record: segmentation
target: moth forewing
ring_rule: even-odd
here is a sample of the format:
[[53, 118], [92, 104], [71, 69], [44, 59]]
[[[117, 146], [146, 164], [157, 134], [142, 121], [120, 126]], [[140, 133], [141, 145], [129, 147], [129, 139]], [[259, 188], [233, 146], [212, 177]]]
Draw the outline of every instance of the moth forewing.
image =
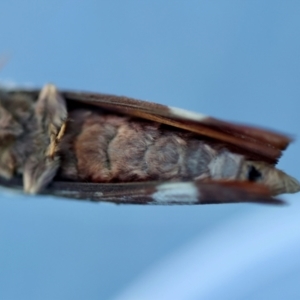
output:
[[[123, 97], [99, 94], [63, 91], [59, 92], [53, 85], [47, 85], [41, 90], [26, 90], [0, 91], [0, 176], [10, 178], [20, 175], [23, 177], [23, 190], [28, 193], [50, 193], [54, 195], [99, 201], [111, 201], [117, 203], [192, 204], [239, 202], [279, 203], [271, 197], [281, 193], [299, 191], [300, 186], [298, 181], [275, 168], [275, 164], [291, 140], [284, 135], [248, 126], [232, 124], [203, 115], [144, 101]], [[23, 110], [19, 109], [23, 102]]]
[[[42, 194], [88, 201], [99, 202], [108, 202], [118, 204], [160, 205], [188, 205], [211, 204], [217, 204], [247, 202], [268, 204], [281, 205], [285, 203], [284, 201], [271, 197], [269, 190], [266, 186], [253, 183], [238, 181], [217, 181], [203, 182], [199, 181], [187, 182], [146, 182], [124, 183], [110, 183], [112, 184], [55, 181], [54, 181], [40, 193]], [[0, 185], [13, 189], [22, 190], [22, 181], [17, 179], [7, 180], [0, 178]]]

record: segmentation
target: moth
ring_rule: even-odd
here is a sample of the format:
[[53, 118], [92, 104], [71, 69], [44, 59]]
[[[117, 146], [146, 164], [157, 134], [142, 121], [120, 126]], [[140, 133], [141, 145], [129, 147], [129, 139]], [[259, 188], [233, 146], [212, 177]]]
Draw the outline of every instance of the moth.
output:
[[275, 167], [278, 160], [291, 141], [287, 136], [266, 130], [227, 122], [197, 113], [153, 103], [125, 97], [84, 92], [60, 91], [53, 85], [49, 84], [42, 89], [0, 89], [0, 185], [17, 189], [22, 188], [26, 194], [48, 194], [62, 197], [128, 204], [200, 204], [243, 202], [279, 204], [283, 202], [273, 197], [283, 193], [294, 193], [300, 191], [300, 185], [298, 181]]

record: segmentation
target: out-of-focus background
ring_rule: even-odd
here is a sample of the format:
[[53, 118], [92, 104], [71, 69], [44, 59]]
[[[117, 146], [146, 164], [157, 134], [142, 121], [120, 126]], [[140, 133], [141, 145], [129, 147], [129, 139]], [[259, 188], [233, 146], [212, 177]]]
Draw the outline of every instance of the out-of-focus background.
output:
[[[298, 139], [288, 150], [278, 166], [299, 179], [300, 129], [300, 1], [222, 1], [93, 1], [63, 0], [41, 1], [2, 0], [0, 6], [0, 56], [9, 58], [8, 63], [0, 69], [1, 84], [39, 86], [50, 81], [63, 88], [118, 94], [157, 102], [204, 113], [227, 120], [259, 125], [286, 133]], [[0, 299], [300, 299], [300, 196], [285, 197], [291, 205], [283, 207], [275, 207], [245, 204], [181, 207], [119, 206], [58, 199], [50, 197], [31, 197], [0, 190]]]

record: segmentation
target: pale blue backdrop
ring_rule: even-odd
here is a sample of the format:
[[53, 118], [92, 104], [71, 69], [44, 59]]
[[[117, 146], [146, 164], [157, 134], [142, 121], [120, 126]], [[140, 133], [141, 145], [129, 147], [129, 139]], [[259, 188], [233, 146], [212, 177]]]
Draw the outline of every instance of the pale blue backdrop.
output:
[[[41, 1], [2, 0], [0, 6], [0, 56], [9, 58], [0, 73], [1, 83], [39, 86], [51, 81], [62, 88], [86, 90], [125, 95], [201, 112], [228, 120], [260, 125], [290, 134], [298, 140], [288, 149], [278, 166], [299, 179], [300, 125], [300, 1], [233, 1], [229, 0], [203, 1], [98, 1], [61, 0]], [[215, 206], [179, 207], [142, 207], [87, 203], [43, 197], [29, 197], [2, 190], [0, 194], [0, 299], [228, 299], [300, 299], [300, 197], [288, 197], [290, 205], [282, 208], [247, 204]]]

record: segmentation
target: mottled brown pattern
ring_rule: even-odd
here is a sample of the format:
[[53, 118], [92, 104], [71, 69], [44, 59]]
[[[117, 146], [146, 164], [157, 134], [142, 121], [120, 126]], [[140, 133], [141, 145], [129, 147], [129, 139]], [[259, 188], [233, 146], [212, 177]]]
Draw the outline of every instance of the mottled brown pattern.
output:
[[[98, 182], [129, 182], [136, 181], [192, 179], [208, 171], [207, 166], [212, 158], [218, 153], [194, 135], [183, 131], [153, 122], [114, 115], [110, 115], [82, 110], [70, 112], [66, 134], [63, 139], [60, 149], [62, 157], [62, 169], [60, 173], [61, 177], [74, 180], [77, 174], [79, 180]], [[72, 150], [74, 153], [73, 166], [69, 159], [73, 156]], [[70, 174], [70, 169], [75, 171]]]
[[[61, 93], [66, 100], [69, 106], [89, 104], [95, 107], [107, 108], [113, 111], [127, 114], [180, 128], [208, 137], [213, 138], [228, 144], [233, 149], [242, 154], [244, 153], [252, 159], [265, 161], [269, 163], [276, 164], [282, 154], [282, 150], [286, 149], [292, 139], [285, 135], [272, 131], [245, 125], [231, 123], [210, 117], [196, 121], [192, 120], [187, 117], [175, 114], [166, 106], [152, 102], [148, 102], [127, 97], [103, 94], [84, 92], [62, 91]], [[21, 90], [22, 94], [36, 98], [40, 90]], [[10, 94], [12, 95], [20, 91], [12, 91]]]
[[189, 204], [243, 202], [256, 202], [279, 203], [270, 196], [286, 192], [297, 192], [300, 188], [299, 182], [273, 166], [291, 140], [286, 136], [269, 131], [242, 125], [232, 124], [203, 115], [157, 104], [129, 98], [110, 95], [64, 91], [60, 94], [53, 85], [47, 85], [41, 90], [16, 90], [8, 92], [0, 90], [0, 176], [10, 180], [0, 180], [0, 184], [13, 186], [17, 176], [22, 175], [24, 191], [31, 194], [45, 192], [66, 197], [82, 198], [120, 203]]

